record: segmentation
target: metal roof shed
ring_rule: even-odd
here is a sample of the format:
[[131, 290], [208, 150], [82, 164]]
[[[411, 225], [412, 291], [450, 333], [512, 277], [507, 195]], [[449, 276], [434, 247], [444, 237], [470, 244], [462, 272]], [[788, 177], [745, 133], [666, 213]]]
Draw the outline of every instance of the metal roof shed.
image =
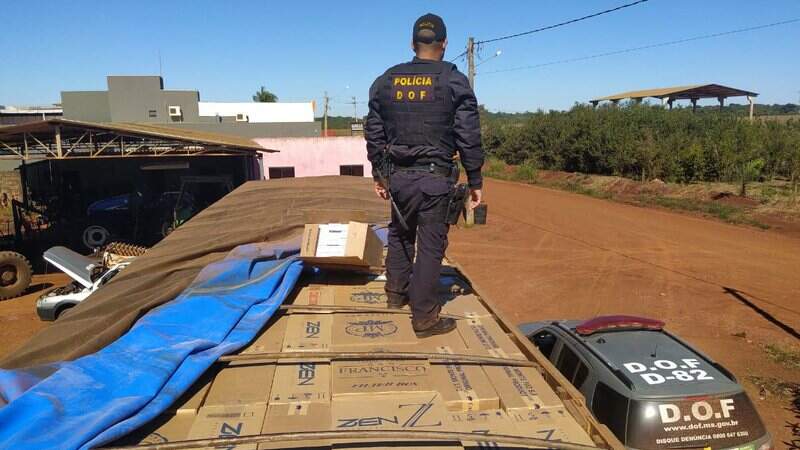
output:
[[668, 104], [671, 110], [674, 100], [690, 100], [693, 106], [693, 111], [696, 110], [698, 100], [704, 98], [716, 98], [719, 102], [721, 109], [724, 105], [725, 98], [731, 97], [746, 96], [750, 106], [749, 116], [752, 120], [753, 115], [754, 99], [759, 94], [754, 92], [725, 86], [717, 84], [700, 84], [675, 87], [630, 91], [590, 100], [591, 105], [597, 106], [602, 101], [610, 101], [615, 104], [624, 99], [631, 99], [637, 102], [649, 97], [661, 99], [662, 105]]
[[259, 156], [258, 152], [274, 152], [278, 150], [265, 149], [251, 140], [234, 136], [139, 123], [102, 123], [86, 122], [62, 119], [47, 120], [0, 128], [0, 159], [48, 159], [156, 156], [187, 156], [252, 155]]

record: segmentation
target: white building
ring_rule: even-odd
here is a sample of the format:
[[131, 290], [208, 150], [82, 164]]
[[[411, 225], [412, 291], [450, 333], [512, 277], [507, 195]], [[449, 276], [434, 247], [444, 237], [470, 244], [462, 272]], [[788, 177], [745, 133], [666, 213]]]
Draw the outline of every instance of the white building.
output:
[[235, 116], [237, 121], [255, 123], [283, 123], [314, 122], [314, 102], [295, 103], [245, 102], [238, 103], [216, 102], [198, 102], [199, 116], [204, 117], [230, 117]]

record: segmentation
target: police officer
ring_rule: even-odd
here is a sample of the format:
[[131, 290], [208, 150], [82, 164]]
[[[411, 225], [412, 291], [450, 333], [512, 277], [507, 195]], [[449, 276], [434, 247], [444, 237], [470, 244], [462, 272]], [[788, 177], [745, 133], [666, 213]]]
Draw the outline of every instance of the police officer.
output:
[[[387, 200], [390, 193], [404, 219], [399, 219], [397, 211], [393, 208], [388, 240], [386, 291], [390, 308], [401, 308], [410, 302], [413, 328], [419, 338], [453, 331], [456, 325], [455, 320], [439, 317], [441, 305], [437, 294], [442, 259], [446, 250], [449, 226], [445, 221], [446, 210], [458, 173], [454, 158], [457, 150], [467, 175], [471, 198], [468, 207], [475, 208], [481, 200], [483, 154], [477, 101], [467, 79], [453, 64], [443, 61], [447, 43], [445, 23], [438, 15], [426, 14], [415, 21], [412, 33], [412, 47], [416, 55], [412, 61], [394, 66], [377, 78], [370, 89], [369, 110], [365, 126], [368, 157], [372, 164], [377, 196]], [[387, 180], [377, 172], [387, 158], [390, 163], [390, 174]]]

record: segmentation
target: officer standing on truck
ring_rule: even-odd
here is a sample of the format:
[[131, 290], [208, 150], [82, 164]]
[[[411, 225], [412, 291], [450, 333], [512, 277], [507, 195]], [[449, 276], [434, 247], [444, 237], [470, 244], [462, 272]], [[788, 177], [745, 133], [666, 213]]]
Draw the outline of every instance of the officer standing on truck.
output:
[[448, 244], [447, 237], [449, 226], [446, 220], [448, 204], [453, 202], [458, 172], [454, 159], [457, 150], [466, 173], [470, 190], [469, 209], [477, 206], [481, 200], [483, 154], [477, 101], [467, 79], [453, 64], [443, 61], [447, 44], [446, 25], [438, 15], [426, 14], [413, 23], [412, 47], [416, 55], [412, 61], [394, 66], [378, 77], [370, 88], [369, 109], [365, 127], [368, 157], [372, 164], [376, 195], [392, 201], [392, 220], [389, 228], [386, 290], [390, 307], [399, 309], [410, 302], [413, 327], [418, 337], [447, 333], [456, 327], [455, 320], [439, 317], [441, 306], [438, 296], [438, 285], [442, 259]]

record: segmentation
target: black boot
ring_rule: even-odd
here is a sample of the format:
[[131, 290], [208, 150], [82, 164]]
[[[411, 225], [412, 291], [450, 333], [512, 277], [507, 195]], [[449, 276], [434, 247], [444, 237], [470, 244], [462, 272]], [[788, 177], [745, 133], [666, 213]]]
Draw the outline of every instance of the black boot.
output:
[[408, 296], [391, 292], [387, 292], [387, 307], [391, 309], [401, 309], [408, 305], [409, 301]]
[[457, 325], [456, 320], [449, 318], [441, 318], [432, 325], [423, 329], [414, 328], [415, 333], [418, 338], [423, 338], [435, 335], [445, 334], [455, 329]]

